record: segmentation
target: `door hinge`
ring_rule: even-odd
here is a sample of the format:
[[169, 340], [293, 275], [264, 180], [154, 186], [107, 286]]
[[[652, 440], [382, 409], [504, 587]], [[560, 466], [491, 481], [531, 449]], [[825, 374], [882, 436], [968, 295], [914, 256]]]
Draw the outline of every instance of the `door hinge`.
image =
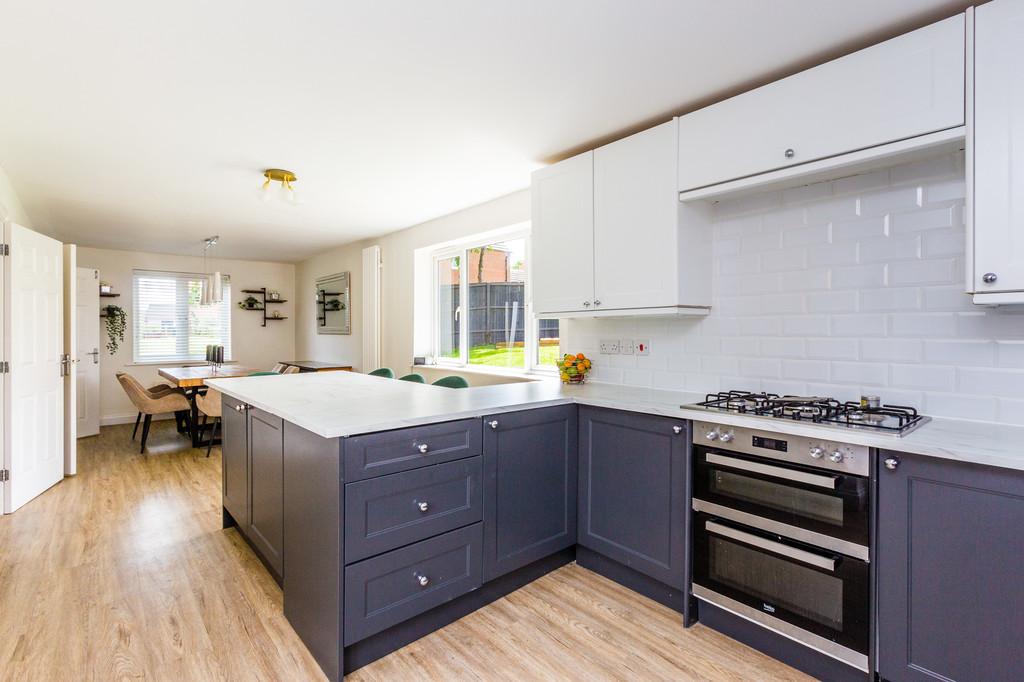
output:
[[9, 362], [5, 361], [0, 361], [0, 374], [6, 374], [10, 372], [10, 367]]
[[0, 245], [0, 256], [9, 256], [10, 252], [9, 245], [5, 243]]
[[0, 470], [0, 482], [6, 482], [10, 480], [9, 470], [5, 469]]

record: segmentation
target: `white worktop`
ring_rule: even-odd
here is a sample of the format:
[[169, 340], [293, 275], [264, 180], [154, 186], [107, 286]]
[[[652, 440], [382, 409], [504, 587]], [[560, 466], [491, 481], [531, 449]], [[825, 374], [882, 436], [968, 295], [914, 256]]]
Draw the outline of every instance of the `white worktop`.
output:
[[207, 385], [328, 439], [497, 413], [572, 403], [737, 426], [745, 426], [967, 462], [1024, 470], [1024, 427], [936, 418], [904, 437], [847, 429], [839, 429], [789, 421], [680, 408], [705, 398], [700, 394], [597, 383], [569, 386], [550, 380], [487, 386], [464, 389], [450, 389], [345, 372], [326, 372], [208, 380]]

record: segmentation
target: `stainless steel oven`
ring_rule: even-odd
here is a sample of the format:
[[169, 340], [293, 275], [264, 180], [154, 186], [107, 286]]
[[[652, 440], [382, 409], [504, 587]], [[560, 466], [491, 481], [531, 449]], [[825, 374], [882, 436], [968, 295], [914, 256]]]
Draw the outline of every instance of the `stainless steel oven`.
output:
[[693, 595], [796, 640], [862, 670], [868, 670], [871, 602], [869, 573], [871, 502], [868, 449], [864, 447], [764, 431], [698, 423], [694, 428], [693, 529], [694, 540]]

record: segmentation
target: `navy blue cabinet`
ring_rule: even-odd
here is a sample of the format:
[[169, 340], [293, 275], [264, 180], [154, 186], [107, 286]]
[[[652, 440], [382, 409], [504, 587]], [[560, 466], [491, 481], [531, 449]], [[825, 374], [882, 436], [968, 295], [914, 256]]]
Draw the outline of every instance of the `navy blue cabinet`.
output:
[[687, 499], [687, 431], [685, 421], [596, 408], [580, 407], [578, 543], [666, 585], [682, 590], [686, 581], [686, 540], [685, 527]]
[[484, 580], [490, 580], [576, 544], [577, 486], [577, 408], [573, 405], [505, 413], [484, 418]]
[[283, 576], [283, 485], [283, 422], [281, 418], [258, 409], [249, 407], [250, 487], [249, 523], [247, 537], [278, 577]]
[[238, 526], [244, 530], [249, 526], [249, 483], [248, 426], [244, 403], [223, 394], [222, 404], [222, 504]]
[[1024, 545], [1024, 472], [883, 451], [878, 476], [878, 532], [876, 556], [878, 580], [878, 671], [882, 677], [893, 682], [926, 680], [991, 681], [1020, 679], [1024, 666], [1024, 570], [1020, 567]]

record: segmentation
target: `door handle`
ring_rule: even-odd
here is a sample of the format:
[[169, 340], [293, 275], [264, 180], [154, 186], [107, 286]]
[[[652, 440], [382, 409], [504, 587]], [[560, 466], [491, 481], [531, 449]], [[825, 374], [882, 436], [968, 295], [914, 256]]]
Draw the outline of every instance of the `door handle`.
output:
[[98, 359], [99, 353], [98, 349], [94, 348], [93, 351], [91, 351], [85, 354], [93, 356], [93, 360], [94, 364], [98, 364]]

